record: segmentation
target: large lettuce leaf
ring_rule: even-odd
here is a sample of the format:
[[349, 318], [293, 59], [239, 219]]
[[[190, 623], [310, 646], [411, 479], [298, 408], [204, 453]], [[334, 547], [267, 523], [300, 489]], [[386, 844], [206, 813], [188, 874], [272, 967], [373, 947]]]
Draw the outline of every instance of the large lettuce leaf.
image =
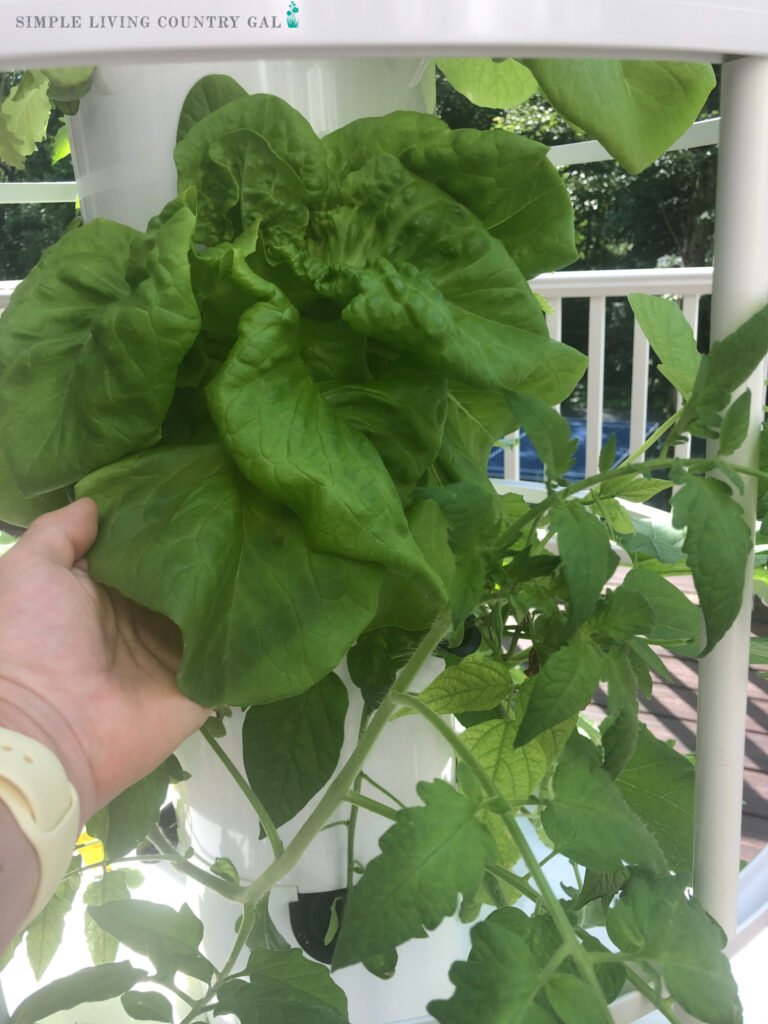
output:
[[196, 217], [184, 198], [169, 204], [143, 234], [123, 225], [99, 220], [64, 235], [17, 290], [1, 322], [0, 373], [3, 401], [0, 411], [0, 434], [11, 473], [22, 493], [33, 495], [73, 483], [87, 472], [160, 440], [161, 423], [172, 401], [178, 367], [199, 331], [199, 314], [190, 283], [189, 250]]

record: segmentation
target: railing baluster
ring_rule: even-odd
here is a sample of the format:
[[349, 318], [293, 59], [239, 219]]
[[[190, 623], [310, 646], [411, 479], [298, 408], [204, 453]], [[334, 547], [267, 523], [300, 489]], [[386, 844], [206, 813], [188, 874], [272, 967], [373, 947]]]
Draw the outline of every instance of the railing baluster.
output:
[[[511, 480], [516, 480], [520, 479], [520, 448], [518, 443], [512, 448], [503, 448], [503, 469], [504, 479]], [[506, 440], [519, 440], [519, 431], [517, 431], [507, 436]]]
[[647, 426], [647, 416], [649, 377], [649, 356], [650, 350], [648, 342], [637, 320], [634, 321], [631, 389], [629, 451], [630, 454], [640, 448], [645, 441]]
[[558, 296], [547, 299], [553, 310], [551, 314], [546, 314], [546, 322], [548, 331], [551, 338], [558, 341], [562, 341], [562, 298]]
[[587, 380], [586, 441], [585, 471], [587, 476], [597, 473], [602, 439], [604, 372], [606, 301], [605, 296], [590, 297], [589, 304], [588, 350], [589, 365]]
[[[694, 336], [697, 337], [698, 333], [698, 327], [700, 296], [696, 295], [684, 295], [682, 301], [682, 311], [685, 318], [691, 326]], [[676, 458], [689, 458], [691, 454], [691, 441], [689, 436], [687, 440], [681, 442], [673, 447]], [[676, 409], [680, 410], [682, 403], [681, 396], [677, 393], [676, 398]]]

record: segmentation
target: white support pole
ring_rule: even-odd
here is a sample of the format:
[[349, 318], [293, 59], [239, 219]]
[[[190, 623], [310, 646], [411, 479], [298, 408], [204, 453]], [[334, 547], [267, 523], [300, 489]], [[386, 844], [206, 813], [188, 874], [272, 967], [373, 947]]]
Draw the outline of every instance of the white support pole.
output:
[[[704, 905], [732, 939], [736, 929], [747, 689], [748, 653], [752, 592], [751, 565], [747, 573], [743, 606], [735, 624], [714, 651], [700, 665], [698, 718], [694, 871], [694, 889]], [[723, 65], [721, 140], [718, 172], [712, 325], [712, 337], [720, 340], [768, 301], [768, 58], [738, 58]], [[759, 428], [762, 421], [763, 367], [759, 368], [746, 384], [752, 389], [752, 411], [748, 440], [733, 457], [733, 462], [756, 465]], [[741, 501], [749, 524], [754, 526], [756, 497], [754, 481], [749, 479]]]
[[649, 376], [649, 344], [639, 324], [635, 318], [633, 332], [633, 345], [630, 412], [630, 430], [629, 449], [630, 453], [637, 451], [644, 443], [646, 435]]

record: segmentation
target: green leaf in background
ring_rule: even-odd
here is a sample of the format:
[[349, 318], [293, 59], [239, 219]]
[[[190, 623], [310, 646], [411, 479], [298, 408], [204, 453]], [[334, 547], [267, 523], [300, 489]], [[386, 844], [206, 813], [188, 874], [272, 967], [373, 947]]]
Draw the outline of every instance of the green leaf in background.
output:
[[503, 919], [497, 915], [474, 926], [471, 932], [472, 948], [467, 961], [453, 963], [448, 976], [456, 989], [449, 999], [433, 1000], [427, 1006], [428, 1012], [441, 1024], [522, 1024], [556, 1024], [556, 1017], [547, 1009], [535, 1002], [542, 985], [539, 967], [526, 941], [503, 923]]
[[693, 861], [693, 821], [695, 770], [691, 762], [667, 744], [655, 738], [645, 725], [640, 724], [635, 752], [615, 781], [627, 804], [645, 824], [658, 843], [671, 869], [676, 872], [691, 873]]
[[599, 456], [598, 468], [600, 473], [604, 473], [611, 469], [616, 459], [616, 434], [612, 433], [601, 449]]
[[534, 396], [511, 392], [506, 397], [511, 410], [523, 431], [527, 434], [538, 456], [545, 468], [547, 479], [556, 481], [563, 477], [573, 464], [578, 441], [571, 436], [570, 427], [566, 419], [545, 402]]
[[[89, 571], [133, 599], [166, 614], [180, 626], [186, 643], [178, 680], [184, 692], [205, 705], [271, 702], [306, 690], [336, 666], [356, 636], [367, 626], [376, 611], [382, 571], [377, 565], [310, 551], [300, 521], [288, 509], [269, 501], [245, 481], [220, 444], [164, 448], [124, 460], [88, 476], [76, 491], [96, 498], [101, 512], [99, 539], [89, 554]], [[137, 560], [137, 543], [144, 554]]]
[[716, 82], [712, 66], [705, 64], [628, 60], [539, 59], [529, 58], [521, 62], [533, 73], [546, 97], [567, 120], [600, 141], [611, 154], [631, 173], [638, 173], [665, 152], [695, 120]]
[[161, 1024], [173, 1024], [173, 1012], [171, 1004], [162, 994], [152, 991], [132, 991], [121, 995], [121, 1002], [124, 1010], [130, 1017], [136, 1020], [161, 1022]]
[[506, 109], [512, 109], [531, 97], [538, 90], [537, 82], [531, 73], [524, 65], [513, 59], [496, 61], [485, 58], [438, 58], [437, 65], [453, 88], [477, 106]]
[[621, 544], [628, 553], [642, 553], [668, 565], [674, 565], [685, 559], [684, 551], [685, 530], [674, 526], [670, 521], [663, 522], [647, 519], [633, 518], [634, 534], [621, 536]]
[[604, 755], [604, 768], [614, 779], [630, 759], [635, 750], [638, 727], [637, 670], [636, 655], [628, 644], [620, 644], [603, 653], [601, 673], [608, 686], [607, 710], [609, 715], [600, 725]]
[[56, 509], [68, 504], [69, 500], [67, 493], [63, 488], [38, 495], [32, 498], [26, 498], [19, 489], [11, 473], [4, 453], [0, 449], [0, 520], [18, 526], [28, 526], [37, 516]]
[[652, 630], [647, 635], [648, 642], [672, 648], [678, 651], [687, 650], [694, 657], [700, 648], [701, 610], [679, 588], [659, 574], [636, 566], [627, 575], [621, 587], [642, 595], [654, 613], [655, 623]]
[[410, 938], [423, 937], [456, 909], [459, 896], [474, 897], [482, 881], [486, 863], [494, 857], [495, 849], [491, 836], [475, 819], [476, 805], [443, 780], [418, 783], [417, 792], [425, 805], [400, 810], [395, 824], [380, 838], [381, 853], [369, 863], [362, 878], [353, 891], [345, 907], [344, 919], [334, 955], [334, 969], [340, 968], [385, 953]]
[[63, 979], [57, 980], [43, 987], [23, 1001], [16, 1009], [9, 1024], [35, 1024], [56, 1012], [71, 1009], [81, 1004], [107, 1000], [121, 995], [132, 988], [135, 984], [147, 977], [147, 972], [134, 968], [128, 961], [115, 964], [107, 964], [83, 969]]
[[[161, 423], [172, 400], [178, 365], [197, 335], [200, 321], [189, 278], [189, 250], [195, 215], [182, 198], [173, 201], [150, 225], [146, 236], [125, 226], [99, 219], [68, 233], [47, 250], [40, 262], [16, 290], [0, 324], [0, 361], [4, 399], [0, 415], [5, 451], [12, 474], [25, 494], [33, 494], [70, 484], [90, 470], [159, 440]], [[45, 374], [32, 373], [29, 337], [34, 337], [35, 356], [46, 364]], [[18, 417], [28, 407], [33, 394], [36, 416], [24, 425]]]
[[689, 401], [685, 405], [676, 427], [678, 435], [689, 431], [699, 437], [715, 437], [721, 422], [721, 413], [729, 404], [732, 393], [744, 383], [761, 362], [768, 351], [768, 306], [761, 309], [724, 339], [713, 344], [709, 352], [702, 360]]
[[706, 645], [701, 652], [701, 656], [711, 651], [733, 623], [741, 605], [747, 563], [751, 550], [751, 537], [740, 507], [732, 498], [728, 486], [716, 479], [696, 477], [681, 472], [675, 480], [682, 485], [672, 499], [672, 527], [686, 528], [686, 537], [683, 547], [692, 571], [700, 601], [706, 630]]
[[589, 741], [575, 734], [565, 747], [553, 779], [553, 798], [542, 811], [541, 818], [543, 827], [557, 850], [578, 863], [599, 872], [617, 871], [626, 863], [640, 865], [655, 873], [662, 873], [667, 869], [662, 851], [654, 837], [626, 802], [607, 772], [601, 767], [598, 753]]
[[19, 153], [24, 156], [32, 155], [37, 145], [45, 136], [51, 111], [51, 105], [48, 96], [48, 79], [42, 71], [31, 70], [24, 72], [18, 84], [12, 87], [0, 108], [6, 120], [7, 129], [18, 142]]
[[519, 685], [520, 680], [515, 678], [507, 667], [480, 654], [473, 654], [464, 658], [456, 665], [448, 667], [419, 694], [419, 699], [438, 714], [460, 714], [464, 712], [491, 709], [508, 696], [515, 682]]
[[53, 144], [51, 156], [51, 163], [54, 165], [71, 154], [71, 148], [69, 136], [66, 124], [63, 124], [57, 131]]
[[302, 694], [252, 709], [247, 712], [243, 725], [243, 754], [245, 770], [248, 781], [275, 824], [279, 826], [291, 819], [330, 778], [337, 764], [344, 738], [344, 725], [348, 704], [347, 689], [335, 673], [331, 673]]
[[603, 587], [614, 571], [618, 563], [618, 556], [611, 550], [609, 534], [602, 523], [577, 502], [571, 501], [554, 507], [550, 515], [551, 524], [558, 536], [558, 547], [569, 596], [569, 623], [571, 630], [575, 631], [591, 616]]
[[165, 763], [117, 796], [88, 821], [87, 827], [89, 835], [101, 840], [104, 845], [106, 856], [110, 859], [117, 859], [134, 849], [146, 836], [158, 819], [160, 810], [165, 801], [171, 779]]
[[708, 1024], [738, 1024], [742, 1019], [735, 982], [732, 977], [728, 961], [721, 951], [725, 943], [724, 933], [695, 898], [687, 899], [684, 894], [686, 879], [672, 876], [653, 880], [643, 877], [634, 877], [630, 879], [619, 900], [609, 912], [606, 923], [610, 939], [623, 951], [638, 961], [649, 961], [659, 970], [671, 995], [693, 1016]]
[[594, 991], [582, 978], [575, 975], [557, 972], [545, 985], [546, 996], [563, 1024], [604, 1024], [606, 1016], [605, 1003], [597, 997]]
[[497, 537], [500, 508], [497, 495], [485, 478], [482, 483], [465, 480], [439, 487], [421, 488], [416, 492], [418, 496], [432, 499], [437, 503], [448, 526], [448, 541], [455, 560], [455, 570], [449, 589], [453, 626], [458, 627], [466, 619], [479, 600]]
[[[118, 869], [108, 871], [104, 870], [101, 877], [88, 885], [83, 894], [83, 902], [86, 907], [99, 906], [109, 902], [130, 899], [127, 871]], [[100, 928], [92, 916], [86, 913], [85, 918], [85, 934], [91, 956], [94, 964], [110, 963], [115, 960], [118, 948], [118, 941], [114, 936]]]
[[570, 718], [584, 708], [589, 702], [600, 678], [600, 658], [593, 644], [581, 642], [574, 642], [559, 649], [548, 658], [540, 672], [533, 677], [532, 691], [516, 737], [516, 745], [522, 746], [541, 733]]
[[718, 450], [718, 454], [722, 456], [733, 454], [742, 445], [746, 438], [749, 425], [751, 398], [751, 389], [745, 389], [726, 411], [720, 430]]
[[698, 350], [693, 330], [675, 301], [654, 296], [633, 293], [629, 297], [630, 305], [651, 347], [659, 359], [658, 369], [672, 384], [686, 401], [691, 395], [702, 357]]
[[117, 901], [89, 907], [87, 912], [99, 926], [134, 951], [150, 959], [160, 974], [173, 973], [178, 970], [205, 981], [209, 981], [213, 973], [213, 966], [197, 951], [203, 936], [203, 924], [184, 903], [178, 911], [166, 906], [142, 900], [131, 899]]
[[[46, 905], [29, 925], [26, 934], [26, 952], [36, 979], [38, 981], [49, 965], [60, 945], [63, 935], [65, 919], [71, 908], [82, 877], [79, 872], [63, 879]], [[72, 858], [68, 870], [73, 871], [81, 866], [81, 858], [77, 855]]]
[[8, 115], [4, 113], [0, 106], [0, 161], [19, 170], [23, 170], [25, 165], [25, 154], [21, 152], [23, 144], [10, 130], [8, 126], [9, 120]]
[[217, 857], [210, 868], [212, 873], [231, 882], [235, 885], [240, 885], [240, 877], [236, 867], [228, 857]]
[[347, 668], [351, 680], [361, 691], [368, 707], [377, 708], [394, 682], [398, 670], [403, 667], [418, 643], [420, 635], [393, 628], [371, 629], [362, 634], [347, 655]]
[[265, 1022], [284, 1024], [348, 1024], [347, 1001], [344, 991], [332, 980], [326, 967], [305, 957], [298, 948], [280, 951], [257, 949], [252, 952], [246, 968], [251, 982], [229, 981], [219, 990], [216, 1013], [235, 1013], [243, 1024], [261, 1024]]
[[205, 76], [196, 82], [187, 95], [182, 106], [179, 118], [176, 142], [180, 142], [193, 126], [213, 112], [233, 100], [240, 99], [249, 94], [230, 76], [218, 74]]

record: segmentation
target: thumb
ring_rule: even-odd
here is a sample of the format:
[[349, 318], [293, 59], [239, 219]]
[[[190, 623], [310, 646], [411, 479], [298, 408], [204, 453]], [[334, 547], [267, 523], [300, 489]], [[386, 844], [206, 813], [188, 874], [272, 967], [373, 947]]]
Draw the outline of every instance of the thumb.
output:
[[92, 498], [84, 497], [60, 509], [45, 514], [35, 519], [21, 539], [16, 543], [15, 548], [22, 548], [28, 556], [34, 552], [53, 563], [72, 568], [87, 552], [95, 541], [98, 531], [98, 507]]

